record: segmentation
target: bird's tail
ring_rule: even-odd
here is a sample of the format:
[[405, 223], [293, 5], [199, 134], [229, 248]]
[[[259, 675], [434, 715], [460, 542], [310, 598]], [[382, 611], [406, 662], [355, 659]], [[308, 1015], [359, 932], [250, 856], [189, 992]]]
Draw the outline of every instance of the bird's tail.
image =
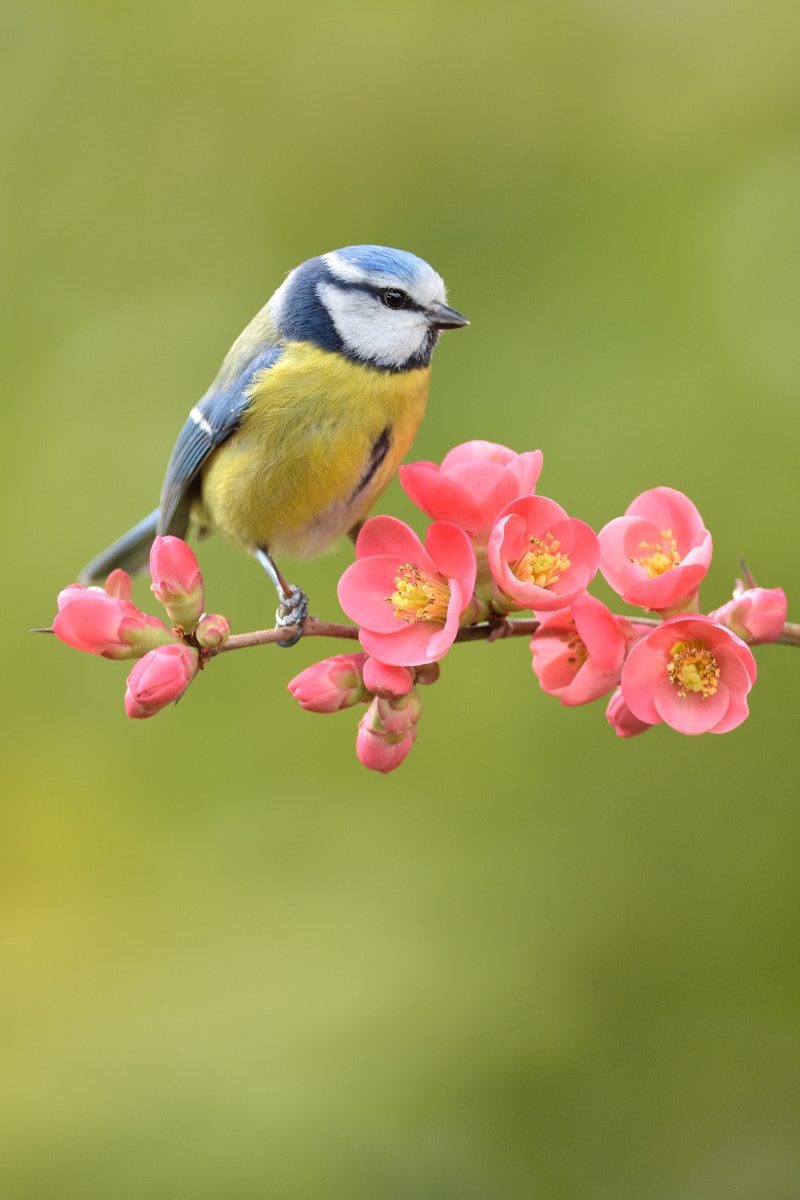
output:
[[103, 582], [113, 569], [121, 568], [130, 573], [137, 573], [147, 567], [151, 547], [157, 532], [160, 510], [156, 509], [89, 563], [80, 574], [79, 581], [85, 586], [97, 581]]

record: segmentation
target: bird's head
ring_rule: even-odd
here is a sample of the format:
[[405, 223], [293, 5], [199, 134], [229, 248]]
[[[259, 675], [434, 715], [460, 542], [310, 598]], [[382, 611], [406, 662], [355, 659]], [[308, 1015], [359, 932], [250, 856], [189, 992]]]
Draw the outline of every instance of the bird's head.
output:
[[296, 341], [307, 341], [383, 370], [400, 371], [428, 366], [441, 329], [463, 327], [469, 321], [447, 305], [445, 284], [431, 266], [411, 253], [379, 246], [365, 245], [343, 248], [309, 260], [293, 270], [271, 300], [271, 316], [284, 339]]

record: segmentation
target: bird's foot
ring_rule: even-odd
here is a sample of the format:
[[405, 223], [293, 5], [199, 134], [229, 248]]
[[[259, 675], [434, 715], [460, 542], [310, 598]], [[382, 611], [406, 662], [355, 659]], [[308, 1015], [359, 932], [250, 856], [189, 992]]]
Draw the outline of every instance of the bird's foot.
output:
[[295, 645], [302, 635], [302, 629], [308, 614], [308, 598], [300, 588], [294, 585], [289, 585], [289, 596], [286, 600], [286, 592], [276, 613], [276, 628], [298, 626], [297, 632], [289, 639], [283, 640], [276, 643], [282, 647], [289, 647]]

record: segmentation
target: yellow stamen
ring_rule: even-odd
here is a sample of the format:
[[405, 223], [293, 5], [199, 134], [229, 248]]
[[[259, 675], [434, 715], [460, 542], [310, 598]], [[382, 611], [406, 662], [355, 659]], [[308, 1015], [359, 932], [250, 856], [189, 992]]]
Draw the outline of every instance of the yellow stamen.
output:
[[560, 542], [554, 539], [550, 532], [542, 539], [532, 535], [529, 540], [530, 549], [525, 552], [511, 569], [518, 579], [524, 583], [531, 583], [538, 587], [547, 588], [558, 580], [570, 567], [570, 560], [559, 552]]
[[649, 578], [655, 578], [679, 565], [681, 561], [677, 546], [677, 541], [672, 530], [669, 528], [660, 532], [661, 543], [647, 543], [643, 541], [639, 543], [639, 548], [651, 553], [630, 560], [644, 568]]
[[385, 601], [393, 606], [395, 616], [408, 623], [427, 621], [438, 621], [445, 624], [450, 594], [449, 589], [439, 581], [423, 574], [414, 564], [406, 563], [395, 576], [396, 591]]
[[668, 669], [670, 681], [678, 687], [678, 697], [684, 698], [688, 692], [699, 693], [704, 700], [716, 692], [720, 669], [716, 660], [706, 644], [698, 639], [688, 642], [676, 642], [671, 649], [671, 662]]

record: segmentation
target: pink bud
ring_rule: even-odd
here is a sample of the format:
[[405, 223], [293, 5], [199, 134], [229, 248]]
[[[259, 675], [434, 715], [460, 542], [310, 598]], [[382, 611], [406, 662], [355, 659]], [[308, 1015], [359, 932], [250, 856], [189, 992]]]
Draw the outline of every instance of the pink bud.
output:
[[132, 582], [130, 577], [123, 569], [119, 568], [112, 571], [106, 579], [105, 588], [107, 594], [118, 599], [130, 601], [132, 597]]
[[118, 598], [97, 587], [86, 588], [74, 583], [60, 592], [57, 599], [59, 611], [53, 624], [53, 632], [68, 645], [87, 652], [118, 660], [139, 657], [155, 647], [173, 642], [176, 636], [161, 622], [142, 612], [128, 600]]
[[728, 628], [749, 644], [758, 644], [774, 642], [780, 637], [786, 622], [787, 602], [785, 594], [781, 588], [770, 589], [756, 588], [745, 589], [739, 580], [732, 600], [708, 615]]
[[[364, 665], [363, 674], [365, 687], [371, 692], [380, 696], [404, 696], [410, 692], [414, 683], [414, 678], [411, 672], [407, 667], [387, 665], [374, 658], [368, 657]], [[438, 668], [438, 663], [434, 664]]]
[[306, 710], [317, 712], [334, 712], [350, 707], [367, 698], [368, 694], [363, 684], [362, 671], [367, 656], [362, 653], [332, 656], [314, 664], [303, 671], [288, 683], [288, 690]]
[[356, 753], [362, 764], [370, 769], [379, 771], [385, 774], [399, 766], [409, 752], [417, 735], [417, 726], [413, 724], [399, 740], [394, 740], [389, 736], [371, 727], [373, 722], [369, 711], [360, 721], [356, 744]]
[[230, 635], [230, 622], [223, 616], [216, 614], [203, 614], [194, 632], [198, 643], [203, 647], [211, 649], [216, 649], [227, 641]]
[[195, 629], [203, 610], [204, 594], [202, 577], [196, 557], [191, 549], [182, 539], [170, 535], [157, 537], [153, 543], [150, 554], [150, 571], [153, 581], [151, 590], [166, 609], [171, 621], [185, 629]]
[[411, 693], [403, 697], [376, 697], [373, 706], [383, 729], [391, 740], [396, 740], [405, 736], [410, 727], [417, 724], [421, 711], [422, 705], [416, 690], [412, 689]]
[[631, 737], [650, 729], [652, 725], [641, 720], [634, 715], [628, 707], [622, 695], [621, 689], [617, 688], [610, 697], [606, 710], [606, 717], [609, 723], [619, 737]]
[[148, 653], [136, 663], [128, 678], [125, 705], [127, 716], [134, 718], [148, 718], [167, 705], [180, 698], [198, 671], [198, 652], [180, 642], [156, 648]]

